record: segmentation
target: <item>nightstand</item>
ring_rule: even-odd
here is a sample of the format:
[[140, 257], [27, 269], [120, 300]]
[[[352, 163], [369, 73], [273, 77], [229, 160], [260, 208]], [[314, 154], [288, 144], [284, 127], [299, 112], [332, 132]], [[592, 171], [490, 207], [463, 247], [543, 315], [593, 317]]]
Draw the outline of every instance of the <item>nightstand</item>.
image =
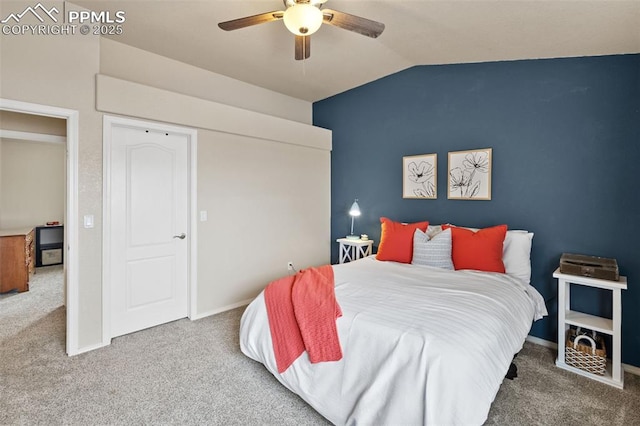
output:
[[339, 244], [339, 263], [344, 263], [356, 260], [371, 255], [372, 253], [373, 240], [350, 239], [344, 238], [340, 238], [336, 240]]
[[[559, 267], [552, 275], [558, 279], [558, 357], [555, 364], [561, 368], [622, 389], [624, 374], [621, 363], [621, 290], [627, 290], [627, 277], [620, 276], [618, 281], [607, 280], [559, 273]], [[610, 353], [611, 361], [608, 365], [604, 376], [596, 375], [565, 363], [565, 344], [566, 334], [570, 325], [579, 326], [612, 336], [612, 347]], [[570, 284], [594, 287], [612, 291], [612, 319], [605, 318], [571, 310], [570, 305]]]

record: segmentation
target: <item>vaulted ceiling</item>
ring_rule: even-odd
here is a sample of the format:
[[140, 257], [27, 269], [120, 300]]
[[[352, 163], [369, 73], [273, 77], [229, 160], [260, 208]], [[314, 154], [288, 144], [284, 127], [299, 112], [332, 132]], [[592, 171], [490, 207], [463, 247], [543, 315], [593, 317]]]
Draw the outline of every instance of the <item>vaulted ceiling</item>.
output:
[[443, 64], [636, 53], [640, 53], [640, 0], [553, 1], [547, 0], [444, 0], [440, 1], [390, 0], [329, 0], [324, 7], [383, 22], [386, 27], [382, 35], [375, 39], [325, 24], [311, 38], [311, 57], [304, 61], [294, 61], [294, 37], [280, 20], [229, 32], [218, 29], [218, 22], [285, 8], [281, 0], [181, 0], [159, 1], [119, 0], [74, 0], [75, 4], [99, 11], [125, 11], [122, 35], [109, 36], [114, 40], [246, 82], [308, 101], [320, 100], [415, 65]]

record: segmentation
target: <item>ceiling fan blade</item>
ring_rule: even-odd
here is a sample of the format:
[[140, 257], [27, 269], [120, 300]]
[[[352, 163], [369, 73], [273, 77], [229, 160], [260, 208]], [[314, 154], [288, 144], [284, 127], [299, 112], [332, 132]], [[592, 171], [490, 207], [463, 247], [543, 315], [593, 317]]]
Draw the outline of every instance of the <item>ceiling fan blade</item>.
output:
[[218, 24], [219, 28], [228, 31], [234, 30], [246, 27], [269, 22], [282, 19], [285, 12], [279, 11], [273, 11], [265, 13], [246, 17], [223, 22]]
[[347, 30], [356, 32], [369, 37], [376, 38], [382, 33], [385, 28], [384, 24], [379, 22], [353, 15], [329, 9], [322, 9], [324, 19], [324, 23], [339, 27]]
[[310, 56], [310, 36], [295, 36], [295, 59], [298, 60], [308, 59]]

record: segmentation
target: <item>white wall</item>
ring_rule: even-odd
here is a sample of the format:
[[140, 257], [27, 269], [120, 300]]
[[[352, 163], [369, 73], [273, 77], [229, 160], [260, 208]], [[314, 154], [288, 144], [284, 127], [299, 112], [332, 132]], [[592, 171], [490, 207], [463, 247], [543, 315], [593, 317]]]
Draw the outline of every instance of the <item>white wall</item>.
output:
[[298, 99], [214, 73], [108, 39], [101, 39], [100, 53], [101, 57], [100, 70], [102, 74], [175, 92], [181, 93], [224, 104], [308, 124], [312, 124], [312, 103]]
[[198, 224], [199, 269], [198, 313], [206, 313], [255, 296], [269, 280], [287, 275], [287, 261], [293, 261], [297, 269], [330, 263], [330, 151], [210, 131], [200, 131], [198, 145], [198, 209], [208, 211], [208, 221]]
[[[0, 138], [0, 227], [4, 229], [42, 225], [49, 221], [58, 221], [62, 223], [64, 218], [65, 192], [65, 146], [64, 141], [57, 143], [47, 143], [30, 140]], [[5, 130], [66, 137], [66, 120], [6, 111], [0, 111], [0, 131]]]
[[[79, 330], [78, 343], [81, 348], [94, 346], [102, 341], [101, 313], [102, 221], [102, 115], [95, 110], [95, 76], [99, 71], [99, 38], [88, 36], [1, 35], [0, 40], [0, 97], [14, 100], [61, 107], [79, 111], [78, 179], [79, 183], [78, 210], [80, 217], [87, 214], [94, 214], [96, 227], [92, 229], [77, 228], [79, 265], [78, 271], [79, 283]], [[10, 13], [23, 11], [32, 2], [0, 2], [0, 16], [6, 16]]]
[[1, 138], [0, 143], [1, 158], [0, 163], [0, 191], [2, 198], [0, 205], [0, 228], [6, 229], [44, 225], [47, 221], [56, 221], [63, 222], [64, 214], [65, 186], [65, 144], [42, 143], [20, 140], [5, 139]]
[[24, 132], [61, 136], [66, 136], [66, 120], [58, 118], [33, 115], [8, 111], [0, 111], [0, 130], [12, 130]]
[[[242, 136], [201, 130], [198, 167], [199, 207], [210, 210], [210, 221], [199, 224], [199, 278], [201, 297], [198, 305], [200, 313], [214, 312], [252, 296], [281, 270], [285, 273], [286, 260], [295, 260], [298, 267], [329, 261], [329, 187], [329, 151], [253, 137], [246, 141]], [[68, 36], [0, 36], [0, 97], [79, 110], [79, 181], [78, 208], [80, 217], [91, 213], [95, 218], [95, 229], [77, 229], [79, 242], [80, 334], [78, 338], [80, 349], [94, 347], [102, 341], [102, 113], [96, 110], [96, 74], [103, 73], [176, 92], [181, 92], [204, 99], [222, 100], [222, 93], [234, 108], [234, 115], [245, 108], [249, 117], [255, 117], [251, 111], [259, 111], [271, 130], [287, 127], [301, 131], [299, 122], [310, 122], [311, 104], [234, 81], [232, 90], [228, 79], [153, 55], [142, 55], [154, 62], [155, 66], [142, 68], [132, 50], [117, 43], [77, 34]], [[24, 9], [30, 2], [1, 2], [0, 17]], [[227, 230], [245, 230], [255, 225], [258, 238], [251, 241], [238, 238]], [[260, 170], [268, 176], [254, 174], [255, 179], [237, 179], [243, 170], [250, 174]], [[261, 196], [249, 202], [239, 195], [254, 195], [257, 188]], [[180, 105], [159, 105], [179, 112]], [[297, 121], [298, 127], [286, 123], [282, 118]], [[311, 167], [313, 175], [304, 174], [304, 167]], [[233, 258], [233, 262], [223, 263], [222, 256]], [[313, 239], [303, 238], [310, 232], [315, 235]], [[287, 193], [283, 192], [283, 186], [292, 185]], [[316, 128], [308, 126], [310, 132], [315, 133]], [[237, 205], [243, 205], [241, 212], [236, 210]], [[291, 252], [298, 258], [289, 259]], [[251, 128], [249, 119], [244, 126]], [[272, 121], [264, 113], [275, 117]]]

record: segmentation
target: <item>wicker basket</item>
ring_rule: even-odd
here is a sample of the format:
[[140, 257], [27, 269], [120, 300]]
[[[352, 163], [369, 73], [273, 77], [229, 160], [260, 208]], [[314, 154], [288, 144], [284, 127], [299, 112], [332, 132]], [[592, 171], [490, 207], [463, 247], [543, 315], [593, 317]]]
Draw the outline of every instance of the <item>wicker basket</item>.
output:
[[[570, 329], [567, 336], [565, 352], [565, 360], [566, 364], [570, 365], [593, 374], [604, 375], [606, 368], [606, 348], [602, 336], [595, 336], [596, 340], [584, 334], [576, 336], [576, 330]], [[581, 343], [582, 340], [588, 341], [588, 344]], [[602, 349], [597, 349], [598, 345]]]

